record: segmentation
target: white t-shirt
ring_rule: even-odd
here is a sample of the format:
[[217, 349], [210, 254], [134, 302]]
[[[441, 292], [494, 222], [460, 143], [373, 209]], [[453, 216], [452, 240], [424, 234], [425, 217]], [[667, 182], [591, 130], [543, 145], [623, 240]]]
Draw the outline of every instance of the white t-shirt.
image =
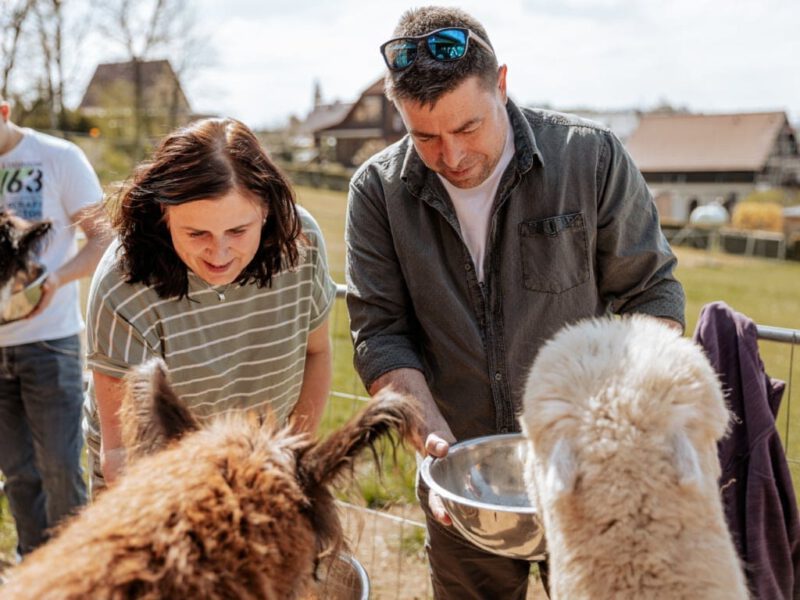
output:
[[439, 177], [452, 200], [461, 230], [462, 237], [470, 253], [479, 282], [484, 280], [484, 259], [491, 213], [498, 187], [504, 171], [513, 157], [515, 148], [510, 122], [506, 119], [506, 131], [504, 148], [500, 158], [493, 172], [484, 182], [473, 188], [462, 189], [454, 186], [441, 175]]
[[[50, 220], [54, 226], [43, 246], [39, 259], [48, 272], [54, 272], [77, 253], [76, 228], [71, 222], [70, 216], [102, 199], [102, 189], [95, 173], [82, 151], [73, 143], [26, 128], [20, 142], [10, 151], [0, 156], [0, 208], [12, 211], [18, 216], [28, 220]], [[65, 337], [79, 333], [83, 328], [78, 295], [78, 283], [75, 281], [60, 287], [47, 309], [35, 318], [17, 321], [0, 327], [0, 346], [9, 346]]]

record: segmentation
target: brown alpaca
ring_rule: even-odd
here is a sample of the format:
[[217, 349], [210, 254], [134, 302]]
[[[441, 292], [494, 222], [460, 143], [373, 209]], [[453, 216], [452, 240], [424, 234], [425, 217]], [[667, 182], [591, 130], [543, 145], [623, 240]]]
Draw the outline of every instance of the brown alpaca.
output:
[[0, 588], [0, 597], [9, 599], [146, 598], [227, 598], [294, 599], [312, 592], [316, 565], [320, 556], [335, 551], [343, 534], [330, 486], [340, 475], [351, 473], [353, 458], [392, 430], [405, 438], [417, 432], [418, 418], [409, 400], [391, 391], [381, 392], [363, 412], [322, 442], [314, 442], [261, 419], [232, 414], [202, 427], [170, 389], [162, 362], [154, 360], [133, 376], [123, 408], [124, 439], [130, 454], [128, 471], [119, 481], [61, 529], [55, 538], [32, 554], [10, 574], [8, 584]]

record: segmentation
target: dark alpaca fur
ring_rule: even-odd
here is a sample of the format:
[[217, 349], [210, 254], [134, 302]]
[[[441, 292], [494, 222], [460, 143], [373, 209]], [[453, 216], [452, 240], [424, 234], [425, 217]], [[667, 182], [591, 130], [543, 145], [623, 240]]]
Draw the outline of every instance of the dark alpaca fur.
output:
[[0, 210], [0, 290], [5, 289], [7, 285], [21, 275], [26, 280], [35, 270], [35, 253], [51, 228], [51, 224], [46, 221], [31, 223], [17, 217], [6, 211]]
[[419, 416], [408, 398], [387, 390], [382, 392], [359, 414], [321, 443], [276, 427], [271, 420], [239, 414], [216, 419], [207, 425], [197, 422], [170, 388], [162, 362], [153, 360], [132, 376], [122, 410], [123, 438], [130, 457], [126, 474], [82, 513], [64, 526], [53, 540], [35, 552], [9, 574], [9, 583], [0, 589], [1, 598], [257, 598], [282, 600], [302, 597], [314, 589], [316, 564], [320, 557], [336, 550], [343, 535], [330, 485], [351, 470], [353, 458], [392, 431], [407, 439], [419, 429]]

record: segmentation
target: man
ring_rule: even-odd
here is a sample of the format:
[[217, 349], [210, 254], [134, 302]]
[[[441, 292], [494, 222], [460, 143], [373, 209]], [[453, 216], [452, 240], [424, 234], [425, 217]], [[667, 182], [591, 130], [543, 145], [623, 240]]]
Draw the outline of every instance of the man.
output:
[[[527, 372], [540, 346], [566, 323], [607, 313], [645, 313], [683, 328], [684, 294], [672, 273], [676, 262], [660, 229], [655, 207], [641, 175], [617, 139], [607, 130], [590, 122], [548, 111], [521, 109], [507, 98], [505, 65], [499, 67], [485, 30], [476, 20], [458, 9], [428, 7], [405, 12], [395, 31], [395, 37], [380, 48], [388, 65], [386, 92], [397, 108], [410, 135], [369, 160], [352, 178], [346, 231], [348, 299], [357, 370], [371, 394], [390, 384], [415, 396], [425, 413], [424, 452], [441, 458], [455, 440], [520, 430], [516, 419]], [[440, 500], [420, 485], [418, 491], [428, 521], [428, 548], [435, 598], [525, 598], [530, 564], [481, 552], [452, 529]]]
[[[40, 301], [27, 318], [0, 325], [0, 469], [6, 477], [5, 490], [18, 533], [18, 552], [24, 556], [46, 540], [48, 530], [86, 501], [86, 491], [80, 459], [83, 442], [81, 423], [83, 384], [79, 333], [82, 328], [77, 279], [92, 274], [109, 240], [106, 223], [100, 204], [102, 192], [98, 179], [81, 150], [73, 144], [17, 125], [10, 121], [10, 105], [0, 98], [0, 210], [7, 210], [26, 220], [50, 220], [54, 226], [39, 258], [47, 272]], [[77, 226], [85, 233], [86, 243], [79, 251], [75, 235]]]

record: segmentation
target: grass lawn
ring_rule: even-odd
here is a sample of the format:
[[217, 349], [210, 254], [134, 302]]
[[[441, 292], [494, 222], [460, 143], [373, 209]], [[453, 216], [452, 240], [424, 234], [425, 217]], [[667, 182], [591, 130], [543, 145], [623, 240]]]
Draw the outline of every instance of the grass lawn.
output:
[[[677, 276], [684, 286], [687, 297], [687, 335], [692, 336], [702, 305], [720, 300], [762, 325], [800, 329], [800, 263], [742, 257], [685, 248], [675, 248], [679, 261]], [[800, 347], [774, 342], [761, 342], [760, 349], [768, 374], [792, 384], [785, 392], [778, 420], [778, 426], [789, 458], [796, 490], [800, 493]], [[298, 201], [314, 215], [326, 236], [331, 271], [338, 282], [344, 282], [344, 230], [346, 197], [344, 193], [298, 187]], [[352, 352], [344, 307], [338, 305], [334, 315], [334, 324], [336, 373], [334, 389], [357, 393], [363, 390], [354, 375], [352, 367]], [[403, 492], [403, 486], [414, 479], [407, 474], [414, 471], [404, 466], [398, 482], [394, 480], [391, 473], [385, 479], [385, 491], [375, 491], [373, 502], [377, 504], [389, 499], [411, 498], [411, 492]], [[337, 411], [336, 405], [348, 402], [334, 399], [331, 403], [332, 413]]]
[[[800, 329], [800, 263], [736, 257], [678, 248], [679, 263], [678, 276], [687, 292], [687, 333], [691, 336], [702, 305], [721, 299], [760, 324]], [[800, 384], [800, 348], [771, 342], [762, 342], [761, 347], [762, 357], [771, 376], [790, 381], [793, 374], [792, 388], [785, 394], [778, 423], [791, 463], [796, 489], [800, 480]], [[327, 431], [343, 422], [363, 404], [357, 397], [365, 394], [352, 366], [352, 351], [344, 302], [338, 299], [331, 320], [334, 346], [334, 394], [327, 409], [323, 426]], [[385, 461], [383, 478], [373, 476], [374, 469], [368, 460], [359, 465], [359, 483], [348, 499], [372, 506], [385, 506], [397, 503], [413, 503], [414, 458], [409, 452], [400, 452], [396, 463]], [[344, 282], [344, 228], [346, 197], [343, 193], [305, 188], [297, 188], [298, 201], [314, 215], [325, 234], [331, 271], [336, 282]], [[0, 558], [14, 547], [14, 535], [5, 498], [0, 501]]]

